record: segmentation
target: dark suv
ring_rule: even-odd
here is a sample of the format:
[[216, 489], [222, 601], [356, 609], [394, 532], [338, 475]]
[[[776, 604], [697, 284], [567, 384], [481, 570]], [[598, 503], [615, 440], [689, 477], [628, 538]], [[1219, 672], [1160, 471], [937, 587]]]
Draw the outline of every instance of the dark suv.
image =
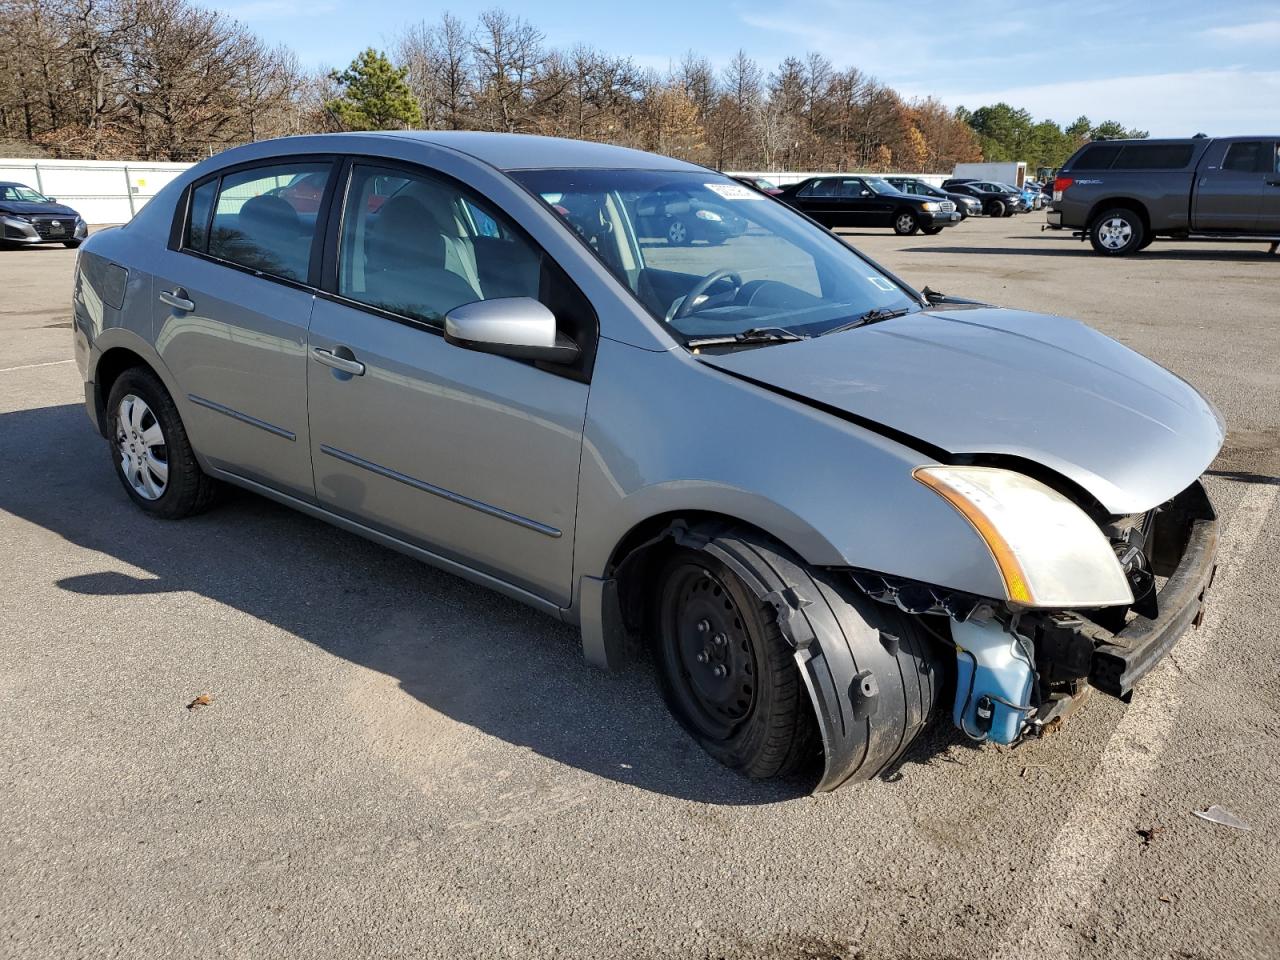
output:
[[1157, 236], [1179, 239], [1254, 239], [1272, 242], [1274, 251], [1280, 238], [1280, 135], [1182, 139], [1097, 141], [1084, 146], [1066, 162], [1055, 181], [1053, 204], [1046, 217], [1050, 227], [1073, 228], [1076, 236], [1089, 239], [1096, 253], [1120, 257], [1146, 248]]

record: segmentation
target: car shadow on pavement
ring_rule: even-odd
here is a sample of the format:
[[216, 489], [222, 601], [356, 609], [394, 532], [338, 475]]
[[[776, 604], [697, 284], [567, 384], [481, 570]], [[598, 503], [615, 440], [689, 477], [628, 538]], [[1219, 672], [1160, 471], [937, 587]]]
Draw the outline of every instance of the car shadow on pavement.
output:
[[[900, 252], [932, 254], [969, 254], [1006, 256], [1049, 257], [1097, 257], [1087, 242], [1075, 241], [1061, 247], [1028, 248], [1018, 247], [995, 247], [983, 245], [967, 246], [910, 246], [900, 248]], [[1148, 260], [1253, 262], [1274, 259], [1280, 265], [1280, 258], [1267, 252], [1266, 247], [1227, 252], [1218, 247], [1203, 249], [1176, 248], [1162, 249], [1158, 243], [1126, 260], [1134, 263]]]
[[[584, 662], [575, 629], [506, 598], [259, 497], [233, 490], [210, 513], [175, 523], [144, 516], [128, 500], [110, 465], [104, 445], [77, 404], [0, 414], [0, 445], [23, 454], [0, 459], [0, 509], [104, 557], [100, 571], [62, 576], [57, 586], [80, 595], [121, 597], [189, 592], [242, 611], [350, 662], [395, 678], [403, 690], [429, 708], [486, 734], [596, 775], [665, 795], [713, 804], [748, 805], [775, 803], [807, 795], [814, 781], [805, 777], [759, 783], [736, 776], [706, 756], [667, 714], [651, 667], [639, 663], [609, 674]], [[922, 763], [952, 740], [945, 734], [923, 737], [898, 766]], [[171, 609], [175, 631], [182, 631], [179, 599]], [[273, 633], [263, 643], [288, 644]]]

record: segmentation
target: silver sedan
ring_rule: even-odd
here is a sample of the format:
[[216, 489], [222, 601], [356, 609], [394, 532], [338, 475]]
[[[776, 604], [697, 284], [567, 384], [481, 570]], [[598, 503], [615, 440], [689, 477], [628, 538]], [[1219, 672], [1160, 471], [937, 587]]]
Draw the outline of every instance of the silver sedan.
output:
[[677, 160], [605, 145], [515, 135], [417, 132], [292, 138], [242, 147], [203, 162], [167, 187], [125, 227], [93, 234], [82, 247], [74, 296], [74, 339], [89, 415], [103, 436], [126, 495], [143, 512], [175, 520], [212, 506], [223, 483], [243, 487], [502, 592], [581, 628], [585, 656], [607, 668], [636, 653], [651, 653], [672, 711], [709, 754], [752, 778], [812, 769], [818, 790], [889, 770], [924, 726], [941, 714], [972, 740], [1011, 743], [1062, 717], [1090, 686], [1122, 698], [1194, 622], [1212, 577], [1217, 520], [1198, 480], [1224, 441], [1221, 417], [1190, 384], [1076, 321], [919, 292], [796, 211], [715, 172]]

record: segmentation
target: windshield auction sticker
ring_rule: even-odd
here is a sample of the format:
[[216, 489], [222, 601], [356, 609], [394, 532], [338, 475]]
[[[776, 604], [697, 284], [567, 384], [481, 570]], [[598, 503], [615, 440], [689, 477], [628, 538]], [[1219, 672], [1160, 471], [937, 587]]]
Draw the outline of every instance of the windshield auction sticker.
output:
[[879, 289], [886, 292], [893, 292], [895, 289], [894, 285], [886, 278], [877, 276], [866, 276], [867, 281]]
[[747, 200], [764, 199], [765, 195], [743, 185], [737, 184], [711, 183], [703, 185], [722, 198], [728, 200]]

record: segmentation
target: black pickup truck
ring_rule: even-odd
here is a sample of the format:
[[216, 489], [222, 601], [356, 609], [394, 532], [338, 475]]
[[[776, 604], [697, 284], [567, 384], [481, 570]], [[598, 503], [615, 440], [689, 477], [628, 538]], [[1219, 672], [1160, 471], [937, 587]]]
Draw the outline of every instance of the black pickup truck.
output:
[[1146, 248], [1157, 236], [1178, 239], [1258, 240], [1271, 243], [1274, 252], [1280, 239], [1280, 135], [1244, 137], [1097, 141], [1085, 145], [1068, 160], [1057, 176], [1047, 222], [1053, 228], [1073, 228], [1076, 236], [1087, 237], [1098, 254], [1121, 257]]

